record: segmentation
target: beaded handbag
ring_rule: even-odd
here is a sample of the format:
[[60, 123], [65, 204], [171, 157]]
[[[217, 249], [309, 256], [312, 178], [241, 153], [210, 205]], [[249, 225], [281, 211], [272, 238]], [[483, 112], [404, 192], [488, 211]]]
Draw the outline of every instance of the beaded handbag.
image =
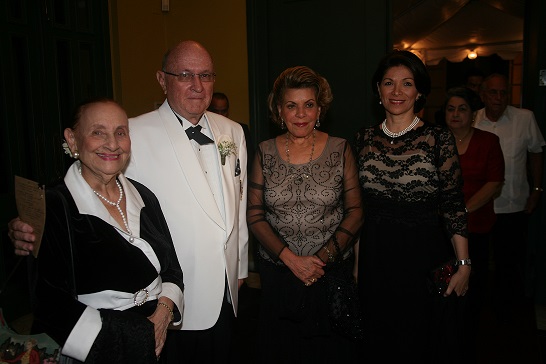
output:
[[452, 277], [457, 271], [458, 267], [457, 267], [455, 259], [451, 259], [437, 267], [430, 272], [429, 283], [429, 289], [432, 294], [443, 295], [447, 288]]
[[345, 261], [334, 263], [326, 272], [324, 279], [326, 285], [328, 301], [328, 312], [331, 329], [340, 335], [355, 341], [363, 340], [363, 331], [358, 289], [352, 271], [352, 259], [345, 259]]

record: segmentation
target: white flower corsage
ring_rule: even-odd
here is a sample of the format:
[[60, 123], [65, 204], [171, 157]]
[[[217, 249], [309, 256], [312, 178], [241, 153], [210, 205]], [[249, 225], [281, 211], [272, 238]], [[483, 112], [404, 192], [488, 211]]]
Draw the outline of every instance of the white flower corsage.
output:
[[230, 154], [236, 155], [237, 151], [237, 147], [235, 143], [233, 142], [229, 136], [223, 135], [219, 137], [219, 141], [217, 145], [221, 157], [221, 161], [222, 165], [225, 165], [225, 161], [227, 156], [232, 155]]
[[62, 145], [62, 146], [64, 150], [65, 154], [69, 155], [72, 159], [73, 156], [71, 151], [66, 141], [64, 139]]

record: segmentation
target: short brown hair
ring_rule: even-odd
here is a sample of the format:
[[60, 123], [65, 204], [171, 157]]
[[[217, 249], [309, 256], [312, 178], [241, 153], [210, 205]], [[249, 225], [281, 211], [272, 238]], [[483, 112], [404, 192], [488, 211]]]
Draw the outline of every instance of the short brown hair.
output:
[[268, 97], [268, 104], [272, 119], [275, 124], [281, 125], [281, 118], [277, 107], [282, 104], [285, 92], [289, 89], [296, 89], [311, 88], [315, 90], [315, 96], [319, 107], [321, 108], [320, 119], [323, 119], [333, 99], [333, 96], [328, 81], [310, 68], [305, 66], [296, 66], [285, 70], [279, 75], [274, 84], [273, 88]]

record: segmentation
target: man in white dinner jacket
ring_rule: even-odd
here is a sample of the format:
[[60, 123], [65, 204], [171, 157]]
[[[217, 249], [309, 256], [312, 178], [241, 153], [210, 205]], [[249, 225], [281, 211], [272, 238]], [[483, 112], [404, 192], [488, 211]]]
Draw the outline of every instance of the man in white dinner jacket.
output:
[[[128, 120], [133, 152], [125, 174], [149, 187], [158, 197], [168, 224], [184, 274], [185, 304], [181, 333], [170, 332], [163, 355], [185, 362], [203, 360], [203, 355], [210, 355], [210, 359], [203, 362], [226, 362], [229, 356], [229, 338], [237, 310], [238, 290], [243, 279], [247, 277], [248, 251], [248, 231], [246, 223], [246, 170], [247, 158], [244, 134], [239, 124], [217, 114], [206, 112], [212, 97], [214, 81], [214, 68], [212, 58], [203, 46], [193, 41], [186, 41], [178, 44], [165, 55], [161, 71], [157, 71], [157, 79], [167, 97], [158, 110]], [[204, 132], [214, 143], [200, 145], [186, 135], [185, 130], [199, 124]], [[218, 144], [223, 141], [231, 145], [223, 163]]]

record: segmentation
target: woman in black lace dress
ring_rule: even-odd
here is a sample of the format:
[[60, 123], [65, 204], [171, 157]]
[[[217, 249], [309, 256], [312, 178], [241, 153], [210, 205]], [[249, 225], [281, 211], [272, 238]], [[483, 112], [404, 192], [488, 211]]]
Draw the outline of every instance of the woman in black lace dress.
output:
[[354, 344], [332, 331], [328, 319], [326, 289], [323, 277], [334, 263], [348, 270], [346, 279], [352, 279], [353, 258], [352, 249], [362, 222], [361, 199], [356, 161], [347, 140], [330, 136], [319, 130], [320, 120], [327, 110], [332, 99], [330, 88], [326, 80], [307, 67], [294, 67], [286, 70], [278, 77], [269, 98], [269, 107], [274, 121], [286, 132], [259, 145], [249, 178], [247, 222], [259, 243], [259, 267], [262, 289], [259, 335], [259, 363], [304, 363], [351, 362], [354, 358]]
[[[424, 65], [417, 56], [407, 51], [395, 51], [386, 55], [380, 63], [372, 81], [372, 88], [385, 110], [386, 118], [380, 124], [361, 130], [356, 136], [360, 184], [362, 188], [365, 216], [359, 248], [359, 285], [364, 315], [366, 344], [362, 356], [373, 358], [382, 358], [382, 362], [427, 363], [440, 363], [446, 358], [455, 358], [454, 351], [461, 349], [451, 340], [443, 342], [442, 321], [446, 316], [438, 314], [438, 308], [449, 307], [444, 303], [466, 293], [470, 272], [466, 225], [466, 214], [462, 191], [462, 181], [455, 141], [450, 131], [424, 122], [415, 115], [423, 108], [431, 86], [429, 76]], [[453, 256], [462, 264], [453, 276], [443, 297], [434, 296], [429, 290], [428, 272]]]

